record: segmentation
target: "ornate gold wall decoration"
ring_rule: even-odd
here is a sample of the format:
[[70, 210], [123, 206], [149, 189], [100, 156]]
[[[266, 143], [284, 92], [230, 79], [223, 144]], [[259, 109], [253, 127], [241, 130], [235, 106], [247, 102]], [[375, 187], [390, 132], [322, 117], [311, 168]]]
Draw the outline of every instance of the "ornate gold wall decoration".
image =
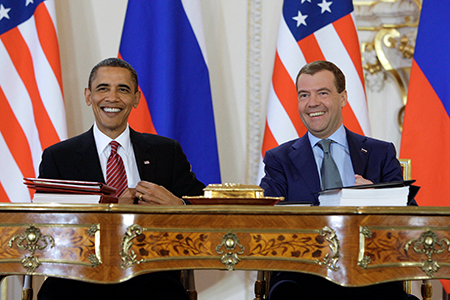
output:
[[[403, 105], [397, 115], [398, 127], [402, 131], [404, 109], [407, 101], [407, 95], [409, 76], [415, 44], [415, 38], [417, 31], [421, 6], [420, 0], [379, 0], [377, 1], [354, 1], [355, 11], [357, 16], [359, 35], [370, 36], [370, 40], [365, 40], [361, 43], [361, 47], [363, 60], [363, 66], [367, 87], [380, 91], [384, 86], [385, 77], [379, 74], [384, 73], [392, 79], [398, 88]], [[372, 32], [369, 34], [364, 34], [360, 32]]]

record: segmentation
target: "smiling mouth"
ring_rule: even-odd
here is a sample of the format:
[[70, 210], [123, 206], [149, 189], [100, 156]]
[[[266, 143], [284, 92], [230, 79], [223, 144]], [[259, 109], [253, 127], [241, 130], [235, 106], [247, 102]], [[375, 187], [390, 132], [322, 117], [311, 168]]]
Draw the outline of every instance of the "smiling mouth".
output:
[[108, 113], [116, 113], [121, 111], [122, 110], [121, 108], [117, 108], [103, 107], [102, 110]]
[[316, 112], [308, 114], [310, 117], [314, 117], [321, 116], [325, 114], [325, 112]]

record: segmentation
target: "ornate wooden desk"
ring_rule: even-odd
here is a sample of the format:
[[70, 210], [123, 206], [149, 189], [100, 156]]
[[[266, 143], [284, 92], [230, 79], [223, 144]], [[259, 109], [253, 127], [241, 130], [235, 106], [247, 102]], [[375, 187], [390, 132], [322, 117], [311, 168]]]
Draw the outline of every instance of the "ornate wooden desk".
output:
[[56, 276], [101, 283], [121, 282], [142, 273], [160, 270], [175, 269], [286, 270], [318, 274], [344, 286], [359, 286], [395, 280], [439, 278], [450, 278], [450, 208], [434, 207], [403, 207], [399, 208], [379, 207], [364, 208], [346, 207], [276, 207], [254, 206], [212, 206], [150, 207], [107, 204], [95, 205], [0, 204], [0, 275], [21, 274]]

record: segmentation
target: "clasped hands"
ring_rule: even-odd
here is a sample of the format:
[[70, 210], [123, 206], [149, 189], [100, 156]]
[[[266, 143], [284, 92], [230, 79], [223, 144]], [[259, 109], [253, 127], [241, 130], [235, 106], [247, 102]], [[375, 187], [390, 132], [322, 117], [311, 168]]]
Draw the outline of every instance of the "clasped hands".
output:
[[183, 200], [179, 198], [174, 195], [164, 187], [150, 182], [144, 181], [140, 181], [135, 188], [127, 188], [120, 196], [118, 202], [120, 204], [132, 204], [136, 203], [140, 205], [184, 205]]

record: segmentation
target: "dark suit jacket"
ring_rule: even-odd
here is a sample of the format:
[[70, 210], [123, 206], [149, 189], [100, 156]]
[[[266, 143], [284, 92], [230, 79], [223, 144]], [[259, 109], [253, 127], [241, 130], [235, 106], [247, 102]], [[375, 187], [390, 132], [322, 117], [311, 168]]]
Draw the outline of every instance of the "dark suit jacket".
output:
[[[160, 136], [150, 134], [138, 133], [130, 128], [130, 136], [135, 155], [139, 173], [141, 180], [152, 182], [161, 185], [178, 197], [187, 196], [203, 195], [204, 184], [196, 179], [195, 175], [191, 170], [190, 165], [178, 142], [174, 140]], [[106, 182], [103, 175], [93, 134], [93, 127], [87, 132], [56, 144], [44, 150], [39, 168], [39, 177], [44, 178], [89, 181]]]
[[[303, 137], [287, 142], [271, 150], [267, 151], [264, 158], [265, 168], [265, 176], [261, 181], [260, 185], [265, 191], [265, 196], [284, 196], [286, 201], [312, 202], [315, 205], [319, 205], [317, 192], [321, 190], [318, 171], [309, 139], [307, 133]], [[395, 148], [393, 144], [356, 134], [346, 129], [348, 144], [352, 163], [355, 173], [375, 183], [399, 181], [403, 180], [401, 168], [396, 156]]]

